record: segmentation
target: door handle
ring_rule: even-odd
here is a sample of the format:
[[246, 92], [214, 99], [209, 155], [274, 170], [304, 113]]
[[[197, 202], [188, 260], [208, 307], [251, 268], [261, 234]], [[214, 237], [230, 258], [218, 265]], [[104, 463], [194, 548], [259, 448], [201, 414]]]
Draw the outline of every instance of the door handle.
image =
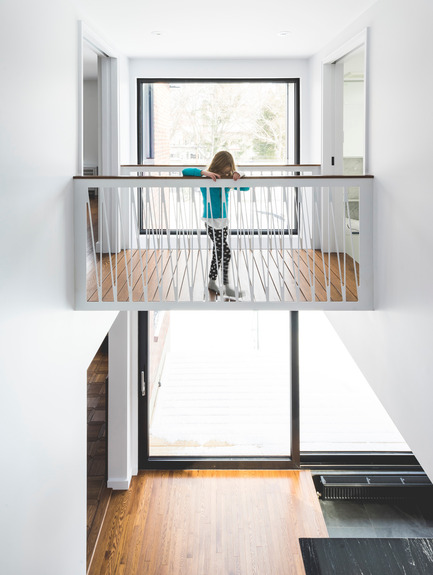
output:
[[146, 395], [146, 387], [145, 376], [145, 372], [143, 371], [141, 371], [141, 393], [143, 397]]

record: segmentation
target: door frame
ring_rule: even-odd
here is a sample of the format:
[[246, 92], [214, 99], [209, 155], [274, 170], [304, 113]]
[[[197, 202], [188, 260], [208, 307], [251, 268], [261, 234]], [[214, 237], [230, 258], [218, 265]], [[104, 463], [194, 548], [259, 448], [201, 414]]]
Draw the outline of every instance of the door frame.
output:
[[[98, 57], [98, 175], [117, 176], [120, 172], [119, 127], [119, 91], [118, 62], [117, 55], [113, 48], [102, 39], [82, 21], [78, 21], [78, 145], [77, 168], [78, 175], [83, 175], [84, 163], [84, 100], [83, 85], [84, 81], [83, 50], [84, 45], [91, 49]], [[118, 251], [120, 247], [120, 240], [116, 234], [118, 216], [115, 207], [114, 195], [108, 191], [105, 197], [107, 224], [106, 235], [112, 247]], [[96, 245], [96, 250], [101, 252], [101, 246], [107, 243], [107, 238], [102, 241], [99, 230]], [[98, 205], [101, 210], [101, 197], [98, 193]]]
[[323, 174], [342, 174], [342, 155], [339, 155], [338, 150], [342, 150], [342, 114], [343, 98], [338, 87], [342, 80], [341, 67], [334, 65], [346, 55], [363, 46], [365, 50], [364, 75], [364, 130], [365, 134], [364, 147], [364, 173], [368, 175], [369, 167], [368, 133], [369, 119], [369, 102], [368, 97], [369, 75], [369, 52], [368, 48], [369, 28], [365, 29], [335, 50], [328, 54], [322, 61], [322, 156], [321, 161]]
[[98, 125], [98, 142], [99, 156], [98, 161], [101, 175], [116, 176], [119, 172], [119, 112], [118, 79], [117, 53], [103, 40], [83, 21], [78, 21], [78, 138], [77, 175], [83, 175], [84, 132], [83, 127], [84, 118], [83, 69], [83, 47], [85, 43], [98, 57], [98, 108], [99, 112]]
[[139, 469], [298, 469], [300, 465], [299, 379], [299, 317], [297, 311], [290, 311], [291, 381], [291, 456], [282, 457], [266, 456], [260, 457], [234, 456], [228, 457], [149, 457], [148, 387], [149, 375], [149, 311], [138, 312], [138, 434], [138, 463]]

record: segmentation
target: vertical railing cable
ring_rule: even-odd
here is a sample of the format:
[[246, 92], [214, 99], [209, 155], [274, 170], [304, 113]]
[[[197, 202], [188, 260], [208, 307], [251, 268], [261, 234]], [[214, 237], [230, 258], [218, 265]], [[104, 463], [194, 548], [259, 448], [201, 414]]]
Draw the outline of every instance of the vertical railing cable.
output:
[[[197, 241], [197, 247], [198, 251], [197, 258], [197, 269], [200, 263], [201, 275], [201, 284], [203, 287], [202, 294], [206, 302], [208, 299], [208, 292], [206, 284], [206, 270], [205, 265], [203, 262], [202, 245], [202, 241], [203, 237], [201, 231], [201, 220], [198, 214], [198, 206], [200, 206], [200, 201], [197, 201], [197, 197], [198, 193], [202, 194], [201, 193], [200, 189], [195, 188], [191, 187], [193, 211], [194, 216], [196, 225], [195, 226]], [[208, 239], [204, 238], [205, 245]], [[197, 276], [197, 270], [194, 277], [195, 279]]]
[[258, 195], [259, 199], [257, 202], [257, 194], [256, 197], [256, 202], [255, 206], [256, 210], [256, 216], [258, 232], [259, 254], [259, 261], [261, 265], [262, 271], [261, 281], [262, 283], [265, 295], [265, 300], [268, 299], [268, 292], [266, 282], [265, 261], [265, 257], [263, 253], [264, 246], [263, 243], [264, 242], [263, 235], [263, 227], [264, 223], [260, 217], [259, 218], [259, 214], [264, 212], [258, 208], [262, 208], [265, 203], [262, 199], [266, 197], [265, 194], [265, 189], [262, 185], [258, 190]]
[[[319, 207], [317, 203], [315, 205], [316, 218], [319, 238], [320, 244], [320, 249], [322, 260], [323, 271], [324, 279], [324, 286], [326, 293], [327, 301], [330, 301], [330, 296], [329, 291], [327, 285], [326, 264], [324, 256], [324, 250], [323, 246], [324, 240], [324, 233], [323, 226], [320, 225]], [[322, 200], [321, 211], [323, 214], [323, 202], [324, 198], [323, 187], [321, 197]]]
[[[171, 276], [173, 279], [174, 275], [174, 271], [172, 254], [171, 237], [171, 227], [169, 217], [169, 212], [171, 215], [172, 211], [171, 207], [172, 205], [171, 199], [175, 194], [175, 189], [162, 187], [161, 190], [162, 215], [161, 230], [165, 230], [165, 234], [167, 245], [168, 259], [170, 264]], [[168, 204], [168, 212], [167, 209], [167, 202]], [[165, 219], [165, 225], [163, 224]], [[167, 195], [168, 197], [168, 203], [167, 200]]]
[[[313, 266], [311, 270], [309, 253], [313, 245], [314, 247], [314, 224], [312, 215], [313, 213], [313, 209], [310, 217], [310, 212], [308, 206], [308, 198], [307, 193], [305, 188], [301, 188], [303, 189], [303, 204], [304, 208], [303, 211], [306, 217], [304, 219], [304, 226], [306, 238], [308, 238], [308, 244], [306, 247], [306, 257], [308, 273], [308, 278], [310, 287], [311, 295], [311, 301], [314, 301], [315, 297], [315, 283], [314, 252], [313, 248]], [[311, 223], [311, 229], [309, 228]]]
[[254, 292], [252, 288], [252, 279], [254, 276], [254, 271], [251, 267], [251, 276], [248, 261], [249, 250], [248, 241], [248, 217], [246, 214], [246, 206], [243, 200], [243, 193], [239, 188], [237, 191], [237, 201], [236, 203], [238, 212], [236, 218], [238, 228], [237, 233], [237, 246], [238, 254], [237, 252], [238, 270], [238, 278], [236, 290], [240, 287], [240, 279], [239, 268], [242, 256], [245, 263], [249, 287], [251, 301], [254, 301]]
[[[89, 221], [91, 236], [93, 262], [95, 273], [96, 284], [98, 295], [99, 293], [99, 288], [100, 280], [99, 282], [101, 276], [98, 277], [98, 270], [96, 254], [96, 245], [95, 241], [93, 223], [91, 211], [89, 192], [87, 187], [87, 200], [86, 204], [87, 208]], [[86, 302], [87, 300], [87, 278], [86, 280]]]
[[[350, 214], [349, 203], [347, 200], [347, 215], [349, 223], [349, 227], [350, 235], [349, 233], [351, 243], [352, 261], [354, 270], [355, 280], [357, 288], [359, 292], [360, 284], [358, 280], [358, 275], [356, 265], [355, 256], [354, 258], [355, 253], [353, 241], [353, 236], [354, 234], [352, 226], [352, 220]], [[361, 202], [361, 188], [359, 188], [359, 202]], [[359, 298], [359, 294], [357, 292], [357, 297]], [[359, 232], [357, 233], [360, 233], [360, 229]]]
[[[115, 285], [114, 278], [112, 257], [110, 235], [112, 231], [108, 224], [108, 220], [106, 208], [105, 195], [105, 189], [101, 187], [101, 203], [103, 215], [103, 220], [105, 223], [107, 239], [108, 256], [110, 267], [111, 282], [112, 286], [114, 292]], [[103, 253], [102, 249], [103, 247], [102, 243], [103, 237], [101, 239], [101, 253]]]
[[[297, 286], [295, 265], [294, 246], [292, 228], [292, 223], [296, 216], [296, 205], [292, 201], [292, 196], [296, 196], [294, 187], [287, 187], [287, 199], [286, 204], [287, 220], [289, 223], [290, 228], [289, 231], [289, 249], [293, 279], [295, 283], [296, 300], [299, 301], [299, 290]], [[293, 214], [291, 210], [292, 205]]]
[[[331, 194], [330, 199], [330, 206], [332, 219], [332, 223], [334, 231], [334, 235], [335, 247], [337, 258], [339, 274], [340, 285], [342, 296], [343, 301], [346, 301], [345, 285], [343, 285], [343, 279], [341, 269], [339, 246], [338, 238], [337, 229], [335, 218], [334, 202], [333, 198], [334, 194]], [[334, 188], [334, 193], [337, 193], [338, 188]], [[329, 253], [329, 258], [331, 255]]]
[[[128, 293], [128, 298], [131, 303], [133, 300], [133, 296], [132, 292], [133, 286], [133, 277], [132, 273], [133, 267], [132, 249], [130, 249], [130, 259], [128, 264], [126, 249], [126, 245], [125, 232], [123, 223], [121, 201], [120, 193], [122, 189], [118, 188], [116, 195], [117, 205], [116, 205], [118, 214], [115, 219], [116, 233], [116, 272], [117, 284], [119, 279], [118, 270], [118, 262], [117, 253], [119, 246], [119, 234], [117, 231], [120, 226], [120, 236], [122, 243], [121, 251], [123, 251], [126, 278]], [[113, 301], [117, 301], [117, 296], [118, 290], [116, 290], [116, 296]], [[132, 247], [132, 243], [129, 243], [130, 247]]]
[[[151, 197], [155, 196], [155, 190], [160, 188], [153, 187], [146, 187], [147, 195], [147, 201], [148, 209], [147, 213], [149, 218], [148, 227], [150, 224], [150, 236], [153, 246], [153, 254], [155, 266], [155, 270], [157, 283], [157, 290], [159, 294], [159, 301], [162, 303], [164, 300], [163, 285], [163, 281], [158, 268], [159, 259], [163, 259], [161, 254], [158, 260], [158, 248], [160, 247], [158, 244], [158, 239], [156, 235], [156, 225], [154, 212], [152, 204]], [[151, 196], [150, 192], [152, 191], [152, 196]]]
[[[148, 285], [147, 274], [148, 270], [146, 264], [146, 279], [145, 276], [143, 266], [143, 262], [141, 246], [140, 227], [139, 222], [140, 220], [137, 206], [140, 202], [136, 202], [135, 194], [139, 192], [139, 188], [131, 188], [131, 207], [132, 211], [131, 216], [131, 236], [133, 228], [135, 232], [135, 236], [139, 258], [140, 266], [140, 276], [142, 281], [143, 295], [144, 302], [148, 302]], [[131, 237], [131, 248], [132, 246], [132, 235]], [[148, 250], [146, 245], [146, 255]]]
[[303, 242], [301, 222], [301, 210], [302, 208], [301, 203], [302, 199], [301, 190], [303, 188], [296, 187], [294, 191], [294, 201], [296, 221], [297, 223], [298, 238], [296, 253], [296, 257], [297, 259], [295, 269], [296, 274], [295, 279], [296, 300], [300, 302], [300, 295], [301, 255], [301, 251], [303, 248]]

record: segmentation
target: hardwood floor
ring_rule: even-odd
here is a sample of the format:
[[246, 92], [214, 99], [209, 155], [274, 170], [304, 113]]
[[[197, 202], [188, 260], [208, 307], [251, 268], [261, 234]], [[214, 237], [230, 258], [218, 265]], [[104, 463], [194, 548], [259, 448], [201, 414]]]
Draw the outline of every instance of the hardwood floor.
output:
[[[102, 301], [113, 302], [113, 280], [117, 287], [117, 301], [129, 301], [128, 283], [131, 283], [132, 301], [162, 302], [215, 301], [215, 295], [206, 289], [209, 264], [212, 255], [211, 251], [185, 250], [142, 250], [141, 254], [136, 250], [125, 250], [111, 256], [103, 254], [101, 262], [100, 254], [93, 254], [92, 231], [94, 242], [98, 236], [98, 197], [91, 197], [87, 224], [87, 300], [93, 302], [98, 301], [98, 281], [101, 286]], [[346, 300], [351, 302], [358, 301], [359, 264], [348, 255], [332, 253], [322, 255], [321, 250], [267, 250], [233, 249], [231, 266], [234, 280], [246, 293], [244, 301], [264, 302], [297, 301], [303, 302], [312, 300], [312, 285], [314, 280], [314, 301], [321, 302], [327, 301], [327, 284], [330, 292], [330, 301], [343, 301], [342, 285], [346, 287]]]
[[182, 575], [284, 575], [305, 575], [298, 539], [302, 537], [328, 537], [327, 531], [310, 473], [306, 471], [221, 471], [186, 470], [182, 471], [142, 471], [132, 481], [131, 488], [127, 491], [113, 493], [90, 570], [90, 575]]
[[[244, 301], [267, 302], [292, 301], [312, 301], [313, 270], [315, 275], [315, 301], [327, 301], [327, 293], [326, 286], [330, 284], [330, 301], [343, 301], [342, 284], [346, 285], [346, 301], [358, 301], [356, 276], [359, 282], [359, 266], [350, 256], [346, 256], [346, 269], [344, 265], [344, 254], [331, 253], [329, 258], [318, 250], [302, 250], [293, 253], [288, 250], [269, 250], [265, 252], [258, 250], [249, 250], [241, 251], [233, 250], [232, 265], [232, 273], [236, 283], [246, 292]], [[117, 280], [117, 301], [128, 301], [129, 296], [128, 281], [131, 285], [133, 301], [147, 301], [153, 302], [196, 301], [204, 301], [210, 298], [206, 285], [211, 252], [168, 250], [158, 250], [142, 251], [140, 256], [138, 250], [125, 250], [110, 257], [104, 253], [101, 263], [99, 254], [94, 257], [88, 252], [87, 263], [87, 301], [98, 301], [97, 276], [102, 286], [102, 301], [113, 301], [113, 279]], [[97, 270], [95, 274], [95, 259]]]

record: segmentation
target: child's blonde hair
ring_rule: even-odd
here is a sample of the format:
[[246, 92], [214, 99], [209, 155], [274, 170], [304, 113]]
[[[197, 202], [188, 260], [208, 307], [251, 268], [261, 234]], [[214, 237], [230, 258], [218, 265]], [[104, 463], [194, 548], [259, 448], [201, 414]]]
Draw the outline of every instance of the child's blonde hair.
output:
[[216, 153], [209, 166], [208, 171], [216, 173], [222, 176], [232, 177], [234, 172], [236, 171], [236, 166], [232, 155], [227, 151], [221, 151]]

